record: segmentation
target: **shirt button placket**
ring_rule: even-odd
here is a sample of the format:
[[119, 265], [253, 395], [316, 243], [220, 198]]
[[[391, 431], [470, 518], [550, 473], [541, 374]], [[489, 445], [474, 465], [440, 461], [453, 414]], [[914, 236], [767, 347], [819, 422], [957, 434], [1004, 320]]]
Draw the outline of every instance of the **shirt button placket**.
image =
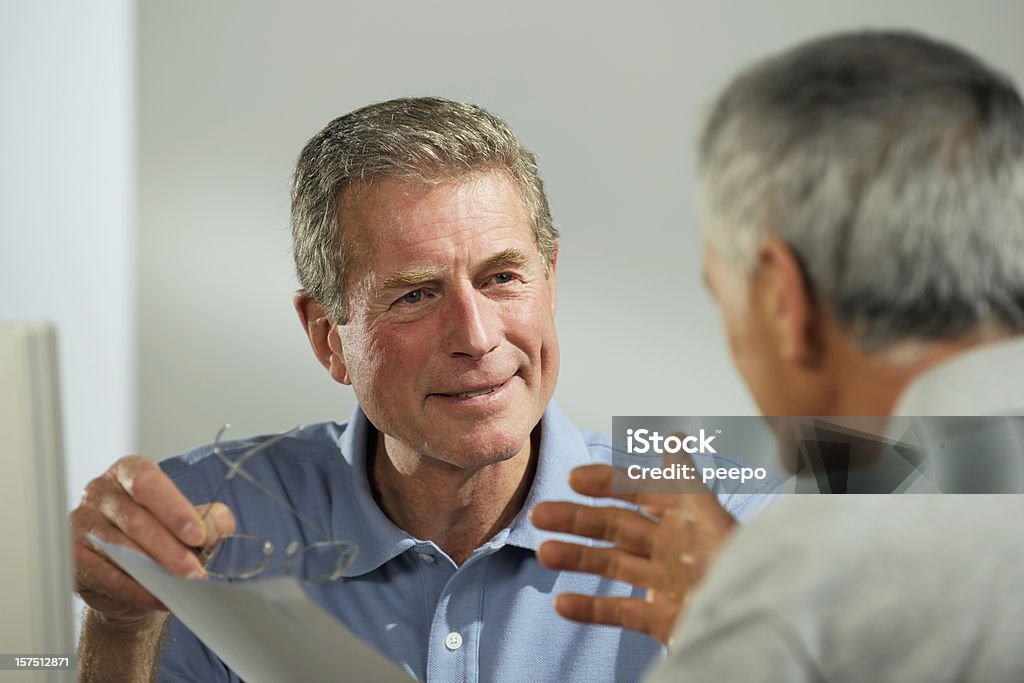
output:
[[[471, 558], [451, 576], [440, 595], [435, 609], [428, 650], [427, 674], [426, 679], [428, 683], [476, 683], [480, 682], [479, 661], [479, 623], [481, 619], [481, 582], [486, 575], [484, 571], [485, 565], [477, 559]], [[435, 557], [435, 570], [441, 563], [441, 558]]]

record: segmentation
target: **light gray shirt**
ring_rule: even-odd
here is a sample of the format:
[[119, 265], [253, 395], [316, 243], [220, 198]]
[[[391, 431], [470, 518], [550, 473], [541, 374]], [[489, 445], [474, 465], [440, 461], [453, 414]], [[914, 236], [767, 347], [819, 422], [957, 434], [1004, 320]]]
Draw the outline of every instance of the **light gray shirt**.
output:
[[[794, 496], [780, 501], [736, 534], [725, 548], [677, 628], [668, 658], [651, 676], [650, 683], [685, 681], [880, 681], [905, 682], [1024, 681], [1024, 495], [911, 495], [907, 496]], [[1021, 414], [1024, 407], [1024, 339], [1018, 338], [963, 354], [923, 375], [904, 394], [895, 412], [905, 415]]]

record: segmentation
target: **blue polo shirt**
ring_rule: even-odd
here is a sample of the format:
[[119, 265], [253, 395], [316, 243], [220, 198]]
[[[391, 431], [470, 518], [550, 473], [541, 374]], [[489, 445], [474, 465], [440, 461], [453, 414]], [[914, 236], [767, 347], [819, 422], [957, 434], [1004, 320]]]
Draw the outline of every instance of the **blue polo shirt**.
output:
[[[444, 682], [601, 681], [637, 681], [664, 649], [649, 636], [613, 627], [578, 624], [559, 617], [551, 606], [555, 595], [566, 592], [614, 596], [640, 596], [643, 592], [623, 583], [585, 574], [553, 571], [540, 567], [534, 552], [544, 540], [556, 537], [529, 524], [528, 511], [542, 500], [567, 500], [592, 504], [597, 501], [574, 493], [567, 485], [570, 470], [580, 465], [611, 462], [611, 443], [606, 435], [580, 431], [551, 403], [542, 418], [539, 460], [532, 488], [520, 514], [459, 567], [431, 540], [414, 538], [388, 520], [373, 498], [366, 470], [366, 455], [375, 443], [377, 433], [359, 408], [347, 424], [321, 423], [298, 430], [246, 464], [245, 470], [337, 540], [354, 541], [359, 555], [342, 580], [308, 588], [311, 597], [354, 632], [420, 680]], [[233, 509], [241, 532], [263, 535], [279, 549], [296, 540], [309, 544], [323, 539], [246, 481], [235, 479], [217, 498]], [[158, 664], [158, 681], [236, 681], [240, 680], [179, 621], [171, 617]], [[161, 467], [194, 503], [209, 501], [224, 475], [225, 467], [207, 446], [161, 462]], [[223, 443], [222, 450], [232, 459], [267, 437]], [[737, 518], [743, 518], [751, 498], [735, 497], [722, 501]]]

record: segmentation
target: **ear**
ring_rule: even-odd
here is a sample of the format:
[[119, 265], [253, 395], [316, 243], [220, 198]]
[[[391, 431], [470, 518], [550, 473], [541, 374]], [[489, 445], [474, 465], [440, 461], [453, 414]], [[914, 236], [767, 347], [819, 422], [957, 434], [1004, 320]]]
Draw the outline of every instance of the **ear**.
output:
[[779, 355], [785, 360], [806, 367], [815, 367], [823, 357], [824, 345], [821, 310], [814, 300], [807, 281], [799, 258], [786, 243], [776, 237], [769, 237], [761, 244], [758, 255], [758, 265], [753, 290], [760, 313], [774, 334]]
[[317, 359], [335, 381], [347, 385], [352, 383], [348, 375], [341, 342], [336, 326], [321, 305], [315, 301], [308, 291], [301, 289], [296, 292], [293, 298], [293, 303], [303, 329], [307, 335], [312, 349]]
[[554, 247], [554, 252], [548, 269], [548, 273], [547, 277], [551, 303], [551, 312], [554, 317], [556, 311], [557, 297], [557, 266], [559, 250], [559, 244], [556, 240]]

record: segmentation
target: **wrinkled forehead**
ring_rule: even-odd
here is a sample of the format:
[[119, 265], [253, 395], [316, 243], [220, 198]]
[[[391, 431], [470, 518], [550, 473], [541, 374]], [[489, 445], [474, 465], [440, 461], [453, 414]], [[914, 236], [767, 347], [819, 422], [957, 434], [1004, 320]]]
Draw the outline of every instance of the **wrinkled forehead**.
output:
[[341, 233], [341, 250], [346, 272], [345, 293], [351, 298], [355, 283], [372, 286], [396, 272], [424, 265], [439, 254], [450, 254], [454, 248], [472, 252], [471, 258], [484, 260], [512, 248], [543, 266], [543, 260], [534, 230], [519, 188], [506, 172], [492, 170], [464, 174], [431, 182], [385, 177], [347, 188], [339, 203], [339, 222]]
[[440, 172], [429, 174], [417, 174], [411, 177], [383, 176], [353, 183], [342, 190], [338, 203], [338, 221], [343, 247], [364, 258], [378, 249], [387, 248], [389, 239], [395, 234], [388, 228], [401, 228], [421, 219], [430, 220], [429, 210], [443, 210], [456, 217], [460, 210], [494, 211], [507, 213], [527, 230], [535, 243], [534, 230], [523, 193], [511, 175], [503, 169], [485, 168], [462, 173]]

